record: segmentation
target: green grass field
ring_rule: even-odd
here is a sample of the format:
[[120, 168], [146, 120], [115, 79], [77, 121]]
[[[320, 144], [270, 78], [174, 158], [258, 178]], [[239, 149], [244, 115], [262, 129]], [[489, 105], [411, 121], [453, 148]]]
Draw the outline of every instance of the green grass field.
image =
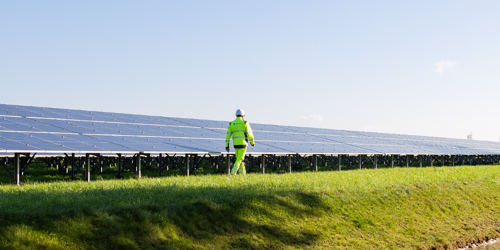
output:
[[481, 166], [375, 169], [334, 172], [305, 172], [289, 174], [251, 174], [243, 176], [212, 175], [112, 180], [97, 180], [90, 183], [79, 181], [34, 182], [30, 180], [19, 187], [9, 184], [0, 185], [0, 248], [5, 249], [302, 249], [443, 249], [456, 247], [500, 235], [500, 166]]

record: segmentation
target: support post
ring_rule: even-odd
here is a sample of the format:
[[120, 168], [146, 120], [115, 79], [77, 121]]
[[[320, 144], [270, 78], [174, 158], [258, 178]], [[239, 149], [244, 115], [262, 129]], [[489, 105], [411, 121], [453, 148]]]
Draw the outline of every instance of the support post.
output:
[[141, 155], [142, 154], [138, 153], [136, 155], [136, 173], [135, 173], [137, 177], [137, 178], [141, 178]]
[[190, 155], [186, 154], [185, 156], [186, 164], [186, 176], [188, 176], [189, 178], [190, 164]]
[[99, 173], [102, 174], [103, 172], [104, 160], [103, 162], [102, 156], [100, 156], [98, 157], [99, 167]]
[[314, 171], [318, 171], [317, 161], [317, 157], [318, 158], [316, 154], [314, 155], [313, 156], [313, 169]]
[[451, 157], [452, 164], [453, 168], [455, 166], [454, 162], [455, 164], [455, 158], [453, 154]]
[[358, 155], [358, 161], [359, 169], [363, 168], [362, 167], [362, 155]]
[[72, 169], [71, 168], [72, 173], [72, 177], [71, 177], [74, 181], [75, 177], [75, 153], [72, 153], [72, 161], [71, 165]]
[[226, 159], [226, 167], [227, 165], [226, 170], [227, 174], [229, 175], [231, 171], [231, 166], [230, 155], [228, 152]]
[[406, 155], [406, 166], [408, 169], [409, 165], [409, 155]]
[[433, 160], [434, 160], [432, 155], [429, 155], [430, 166], [433, 167]]
[[64, 159], [64, 163], [65, 173], [66, 175], [70, 172], [67, 171], [69, 171], [68, 166], [68, 162], [69, 160], [67, 154], [65, 158]]
[[262, 174], [265, 174], [265, 155], [262, 155], [261, 158], [262, 172]]
[[338, 171], [341, 171], [341, 167], [342, 157], [341, 155], [338, 155]]
[[441, 159], [442, 163], [441, 161], [443, 167], [445, 164], [445, 155], [442, 155]]
[[118, 159], [116, 160], [118, 160], [117, 164], [118, 170], [118, 177], [121, 178], [121, 154], [119, 153], [120, 154], [116, 154], [118, 155]]
[[90, 171], [91, 165], [90, 154], [88, 153], [86, 154], [85, 163], [85, 180], [88, 182], [90, 182]]
[[292, 164], [291, 155], [287, 155], [288, 171], [288, 173], [292, 173]]
[[378, 167], [377, 155], [374, 155], [373, 158], [373, 164], [375, 169], [379, 168]]
[[14, 166], [15, 167], [14, 174], [14, 182], [16, 185], [20, 185], [20, 171], [21, 173], [20, 153], [15, 153], [15, 157]]
[[159, 171], [158, 169], [159, 173], [159, 176], [162, 176], [162, 153], [159, 153], [158, 161], [158, 165]]
[[419, 166], [421, 169], [422, 165], [422, 156], [420, 155], [418, 155]]
[[391, 168], [394, 168], [394, 159], [393, 155], [390, 155], [390, 162]]
[[218, 158], [214, 157], [214, 164], [216, 169], [218, 170], [219, 168], [219, 162], [221, 166], [223, 165], [223, 161], [221, 160], [222, 156], [221, 156], [216, 157]]

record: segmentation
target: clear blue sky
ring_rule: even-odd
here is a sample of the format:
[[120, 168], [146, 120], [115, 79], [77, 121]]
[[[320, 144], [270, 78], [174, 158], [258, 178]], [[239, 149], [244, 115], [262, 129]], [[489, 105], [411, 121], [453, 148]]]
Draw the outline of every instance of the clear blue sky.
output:
[[82, 109], [221, 120], [232, 120], [237, 107], [244, 109], [250, 122], [463, 138], [472, 131], [474, 139], [498, 141], [500, 136], [500, 1], [205, 1], [0, 1], [0, 103]]

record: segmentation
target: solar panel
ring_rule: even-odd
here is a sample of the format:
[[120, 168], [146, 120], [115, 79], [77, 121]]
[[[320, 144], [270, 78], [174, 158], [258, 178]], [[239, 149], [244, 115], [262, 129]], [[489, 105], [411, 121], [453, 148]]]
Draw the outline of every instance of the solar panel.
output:
[[7, 152], [8, 151], [11, 149], [15, 149], [17, 151], [24, 151], [31, 150], [36, 151], [40, 149], [25, 143], [22, 143], [4, 138], [1, 134], [0, 137], [0, 148], [3, 152]]
[[7, 112], [3, 110], [0, 110], [0, 117], [8, 117], [15, 116], [14, 114]]
[[[221, 121], [140, 115], [94, 111], [76, 110], [0, 104], [0, 151], [7, 151], [60, 152], [96, 152], [107, 153], [112, 152], [191, 153], [224, 152], [226, 131], [229, 121]], [[500, 154], [500, 143], [423, 136], [405, 135], [370, 132], [272, 125], [271, 124], [251, 124], [256, 140], [256, 147], [248, 147], [248, 153], [257, 154], [420, 154]]]

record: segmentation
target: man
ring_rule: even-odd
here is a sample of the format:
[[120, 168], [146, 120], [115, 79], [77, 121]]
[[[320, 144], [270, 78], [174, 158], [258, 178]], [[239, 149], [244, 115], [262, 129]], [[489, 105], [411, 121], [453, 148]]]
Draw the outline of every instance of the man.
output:
[[235, 149], [236, 161], [230, 173], [234, 175], [237, 173], [246, 174], [246, 170], [243, 162], [248, 144], [248, 139], [253, 147], [254, 145], [254, 139], [252, 131], [249, 123], [243, 120], [245, 114], [243, 110], [239, 109], [236, 112], [236, 119], [230, 123], [227, 131], [226, 140], [225, 147], [226, 145], [226, 150], [229, 154], [229, 144], [232, 135], [233, 140], [233, 144]]

